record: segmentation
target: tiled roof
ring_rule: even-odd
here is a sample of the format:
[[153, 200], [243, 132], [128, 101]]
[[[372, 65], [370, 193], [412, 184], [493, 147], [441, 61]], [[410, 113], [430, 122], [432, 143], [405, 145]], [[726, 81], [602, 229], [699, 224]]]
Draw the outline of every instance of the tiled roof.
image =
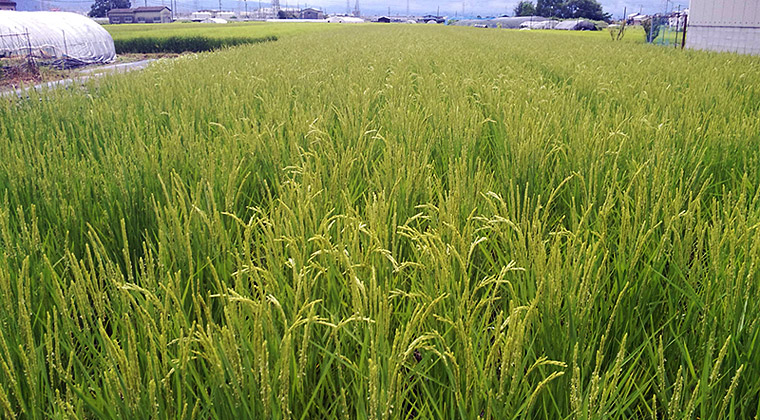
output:
[[170, 10], [168, 7], [164, 6], [151, 6], [147, 7], [138, 7], [134, 9], [137, 12], [156, 12], [161, 11], [165, 9]]

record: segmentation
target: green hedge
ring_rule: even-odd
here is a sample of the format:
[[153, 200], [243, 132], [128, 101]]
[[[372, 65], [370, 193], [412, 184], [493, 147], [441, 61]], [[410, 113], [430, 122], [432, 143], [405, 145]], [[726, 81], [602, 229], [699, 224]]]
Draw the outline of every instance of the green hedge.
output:
[[201, 36], [172, 36], [170, 37], [143, 37], [127, 39], [118, 39], [114, 40], [115, 48], [117, 54], [130, 53], [171, 53], [194, 52], [208, 51], [232, 46], [264, 42], [277, 40], [277, 36], [270, 36], [255, 38], [245, 37], [223, 38], [212, 38]]

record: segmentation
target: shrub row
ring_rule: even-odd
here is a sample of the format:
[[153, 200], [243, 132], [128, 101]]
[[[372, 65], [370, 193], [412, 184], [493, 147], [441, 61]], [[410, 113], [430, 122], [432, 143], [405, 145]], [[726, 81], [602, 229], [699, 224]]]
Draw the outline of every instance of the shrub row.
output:
[[209, 51], [226, 47], [264, 42], [277, 40], [277, 36], [270, 36], [254, 38], [248, 37], [220, 38], [211, 38], [203, 36], [173, 36], [169, 37], [143, 37], [127, 39], [114, 39], [116, 54], [131, 53], [172, 53], [195, 52]]

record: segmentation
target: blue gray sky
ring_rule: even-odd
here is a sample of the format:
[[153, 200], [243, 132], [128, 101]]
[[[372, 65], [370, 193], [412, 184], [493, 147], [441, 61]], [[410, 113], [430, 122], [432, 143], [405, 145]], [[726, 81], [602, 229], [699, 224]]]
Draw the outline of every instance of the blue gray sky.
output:
[[[466, 16], [496, 16], [504, 14], [512, 15], [515, 6], [519, 0], [409, 0], [409, 12], [416, 15], [435, 14], [439, 9], [441, 14], [447, 16], [462, 15], [463, 9]], [[599, 0], [605, 11], [618, 18], [622, 15], [626, 7], [629, 14], [635, 12], [652, 13], [675, 9], [680, 5], [682, 9], [688, 7], [689, 0], [607, 0]], [[17, 0], [19, 10], [47, 10], [53, 8], [72, 11], [87, 11], [94, 0]], [[389, 10], [394, 15], [406, 14], [407, 0], [359, 0], [361, 10], [363, 14], [387, 14]], [[325, 10], [329, 13], [340, 13], [346, 11], [346, 0], [280, 0], [282, 6], [302, 6], [307, 5]], [[203, 8], [218, 8], [219, 0], [178, 0], [177, 5], [180, 12]], [[245, 2], [241, 0], [222, 0], [222, 8], [229, 10], [245, 10]], [[170, 0], [132, 0], [133, 6], [170, 4]], [[249, 11], [259, 6], [259, 0], [252, 0], [248, 2]], [[264, 7], [268, 6], [270, 0], [260, 2]], [[356, 0], [349, 0], [352, 9]]]

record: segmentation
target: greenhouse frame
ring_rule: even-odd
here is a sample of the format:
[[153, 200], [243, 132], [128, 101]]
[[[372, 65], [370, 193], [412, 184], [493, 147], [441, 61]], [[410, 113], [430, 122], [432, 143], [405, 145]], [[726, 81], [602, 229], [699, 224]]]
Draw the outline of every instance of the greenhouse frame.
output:
[[0, 11], [0, 57], [28, 57], [56, 64], [76, 65], [113, 62], [116, 54], [112, 37], [102, 26], [87, 17], [73, 13], [63, 12], [32, 12]]

